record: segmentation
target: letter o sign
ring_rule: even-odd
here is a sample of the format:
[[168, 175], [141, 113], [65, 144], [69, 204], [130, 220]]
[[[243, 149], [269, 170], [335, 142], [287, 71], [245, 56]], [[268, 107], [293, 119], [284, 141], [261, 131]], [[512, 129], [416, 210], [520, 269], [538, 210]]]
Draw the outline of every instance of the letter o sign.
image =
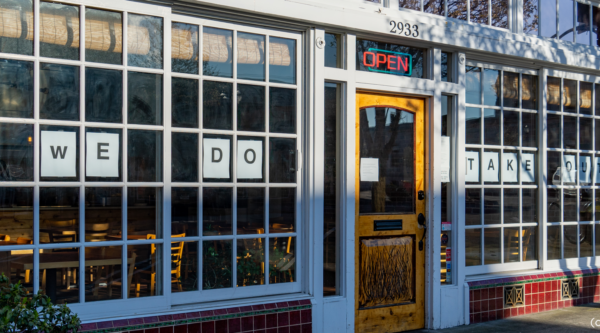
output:
[[[249, 164], [253, 164], [256, 160], [256, 152], [252, 149], [250, 148], [246, 150], [244, 154], [244, 158], [245, 162]], [[248, 156], [251, 152], [252, 157], [251, 161], [248, 157]]]

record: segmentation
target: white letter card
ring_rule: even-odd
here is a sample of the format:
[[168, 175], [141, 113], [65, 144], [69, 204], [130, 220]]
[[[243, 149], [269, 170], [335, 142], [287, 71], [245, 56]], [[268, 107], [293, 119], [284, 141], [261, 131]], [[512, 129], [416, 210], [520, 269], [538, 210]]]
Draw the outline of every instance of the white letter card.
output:
[[521, 178], [523, 183], [528, 182], [535, 182], [535, 155], [530, 153], [522, 153], [521, 158], [522, 156], [521, 174]]
[[379, 164], [377, 158], [361, 158], [360, 167], [360, 180], [367, 182], [379, 182]]
[[504, 163], [503, 167], [502, 178], [503, 182], [518, 182], [518, 169], [519, 165], [518, 158], [518, 153], [511, 153], [505, 152], [503, 155]]
[[484, 152], [484, 162], [483, 166], [484, 170], [483, 174], [484, 176], [484, 182], [499, 182], [499, 170], [500, 166], [499, 161], [499, 153], [495, 152]]
[[469, 151], [465, 152], [466, 156], [466, 173], [465, 182], [479, 182], [479, 174], [480, 174], [479, 170], [480, 166], [479, 159], [479, 152]]
[[77, 177], [76, 171], [77, 133], [73, 132], [41, 131], [41, 177]]
[[595, 181], [593, 181], [597, 184], [600, 183], [600, 157], [595, 157], [594, 170], [595, 170], [594, 175], [595, 173]]
[[239, 140], [237, 150], [237, 179], [261, 179], [263, 176], [263, 162], [262, 143], [261, 141]]
[[210, 178], [225, 179], [230, 178], [230, 139], [213, 139], [205, 138], [203, 141], [203, 176], [206, 178]]
[[592, 173], [591, 174], [592, 167], [591, 160], [591, 156], [584, 156], [580, 155], [579, 164], [579, 178], [580, 184], [589, 184], [591, 183], [591, 179]]
[[120, 149], [119, 142], [119, 134], [107, 133], [94, 133], [88, 132], [86, 135], [86, 176], [95, 177], [119, 177], [119, 153]]
[[568, 183], [574, 183], [576, 182], [576, 178], [577, 172], [576, 167], [577, 167], [575, 159], [577, 157], [574, 155], [563, 155], [563, 161], [561, 169], [561, 175], [563, 182], [563, 184]]

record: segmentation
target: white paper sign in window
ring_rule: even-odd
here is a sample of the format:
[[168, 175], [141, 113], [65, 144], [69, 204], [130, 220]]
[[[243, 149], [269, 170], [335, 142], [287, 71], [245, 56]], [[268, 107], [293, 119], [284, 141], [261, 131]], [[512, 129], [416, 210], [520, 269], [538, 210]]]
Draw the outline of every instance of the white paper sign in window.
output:
[[450, 153], [451, 147], [450, 142], [450, 137], [442, 136], [441, 139], [441, 164], [440, 168], [441, 178], [441, 182], [444, 183], [450, 182]]
[[518, 158], [518, 153], [509, 153], [505, 152], [503, 155], [503, 161], [504, 159], [502, 177], [503, 182], [518, 182], [518, 169], [519, 165]]
[[499, 170], [500, 166], [499, 161], [499, 153], [495, 152], [484, 152], [484, 162], [483, 166], [484, 170], [483, 175], [484, 173], [484, 182], [499, 182]]
[[263, 175], [263, 158], [262, 143], [261, 141], [239, 140], [237, 150], [237, 179], [262, 179]]
[[205, 138], [203, 141], [203, 176], [206, 178], [210, 178], [225, 179], [230, 178], [230, 139], [213, 139]]
[[86, 135], [86, 176], [91, 177], [119, 177], [119, 153], [120, 149], [119, 142], [119, 134], [105, 133], [94, 133], [88, 132]]
[[379, 162], [377, 158], [361, 158], [360, 167], [360, 180], [367, 182], [379, 182]]
[[41, 177], [76, 177], [76, 163], [77, 143], [76, 132], [45, 131], [41, 131]]
[[563, 155], [563, 162], [561, 168], [561, 175], [564, 183], [576, 183], [577, 172], [576, 155]]
[[468, 151], [464, 154], [466, 154], [466, 173], [465, 182], [479, 182], [480, 169], [479, 156], [479, 152]]
[[591, 156], [581, 156], [580, 154], [579, 165], [579, 178], [580, 184], [590, 184], [591, 182], [592, 170]]
[[535, 182], [535, 154], [527, 153], [522, 153], [521, 178], [523, 183], [524, 182]]
[[600, 184], [600, 157], [595, 157], [594, 170], [595, 170], [594, 175], [595, 173], [595, 178], [594, 183], [598, 184], [599, 182]]

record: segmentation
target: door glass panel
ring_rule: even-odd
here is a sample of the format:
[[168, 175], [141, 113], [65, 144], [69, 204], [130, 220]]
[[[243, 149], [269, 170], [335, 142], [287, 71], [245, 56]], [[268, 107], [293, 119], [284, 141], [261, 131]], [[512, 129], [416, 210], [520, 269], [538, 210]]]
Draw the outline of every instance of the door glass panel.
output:
[[[360, 199], [360, 213], [415, 213], [415, 154], [414, 150], [415, 124], [415, 117], [413, 113], [388, 107], [368, 107], [360, 110], [360, 144], [361, 166]], [[366, 162], [375, 167], [367, 169]]]

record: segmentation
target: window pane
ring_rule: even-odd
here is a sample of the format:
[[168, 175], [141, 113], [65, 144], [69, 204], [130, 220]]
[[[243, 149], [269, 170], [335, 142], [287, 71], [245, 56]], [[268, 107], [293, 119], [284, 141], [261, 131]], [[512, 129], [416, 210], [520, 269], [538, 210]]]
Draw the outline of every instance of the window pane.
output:
[[518, 73], [513, 73], [505, 71], [503, 77], [503, 106], [506, 107], [519, 108], [519, 101], [520, 79]]
[[85, 60], [87, 61], [114, 64], [118, 65], [122, 64], [123, 41], [122, 31], [123, 22], [122, 13], [94, 9], [86, 7], [85, 46]]
[[522, 122], [522, 147], [537, 147], [537, 114], [531, 113], [521, 112]]
[[203, 27], [203, 75], [223, 77], [229, 78], [233, 77], [232, 58], [232, 42], [233, 36], [232, 31], [212, 28], [207, 27]]
[[547, 118], [548, 124], [548, 128], [547, 132], [548, 136], [548, 148], [561, 148], [561, 137], [562, 133], [561, 128], [561, 116], [559, 115], [548, 114]]
[[448, 13], [448, 17], [465, 21], [467, 20], [468, 10], [468, 2], [461, 0], [455, 0], [451, 1], [447, 2]]
[[77, 278], [82, 279], [79, 275], [79, 248], [61, 248], [59, 249], [49, 249], [39, 250], [39, 289], [41, 293], [48, 296], [53, 304], [68, 304], [79, 303], [79, 282]]
[[214, 135], [204, 134], [202, 151], [204, 152], [202, 157], [203, 161], [203, 182], [232, 182], [232, 162], [233, 142], [231, 136], [219, 135]]
[[[0, 246], [5, 245], [14, 245], [20, 242], [32, 243], [33, 239], [33, 188], [9, 187], [0, 187], [0, 222]], [[7, 277], [10, 277], [10, 267], [6, 271]], [[0, 254], [4, 254], [2, 251]]]
[[538, 249], [537, 242], [538, 238], [537, 231], [537, 226], [532, 226], [530, 227], [522, 227], [522, 240], [523, 244], [522, 247], [523, 251], [522, 258], [523, 261], [531, 261], [538, 260], [538, 256], [537, 253]]
[[342, 59], [342, 49], [343, 43], [342, 36], [338, 34], [326, 33], [325, 36], [325, 60], [324, 58], [325, 67], [339, 68], [343, 68]]
[[287, 233], [296, 232], [295, 224], [296, 208], [296, 188], [269, 188], [269, 233]]
[[[100, 128], [86, 128], [86, 139], [88, 143], [86, 146], [86, 177], [86, 181], [122, 181], [122, 129]], [[116, 150], [118, 153], [114, 153]]]
[[176, 72], [194, 74], [198, 74], [199, 70], [199, 28], [197, 25], [193, 25], [173, 22], [171, 30], [171, 43], [172, 71]]
[[600, 150], [600, 120], [595, 120], [596, 131], [595, 132], [595, 150]]
[[324, 229], [323, 258], [323, 290], [324, 296], [338, 295], [340, 291], [338, 287], [340, 269], [337, 265], [338, 259], [338, 212], [337, 201], [339, 196], [338, 170], [340, 161], [337, 155], [339, 144], [338, 138], [342, 139], [338, 128], [338, 112], [341, 113], [340, 106], [340, 102], [341, 88], [339, 84], [329, 83], [325, 83], [324, 120], [324, 157], [323, 161], [324, 171], [323, 196], [323, 224]]
[[513, 262], [520, 262], [520, 241], [519, 228], [504, 228], [504, 263]]
[[261, 285], [265, 284], [265, 270], [264, 272], [265, 256], [264, 245], [265, 239], [258, 238], [254, 239], [237, 239], [237, 286], [240, 287], [244, 286]]
[[269, 181], [272, 183], [296, 183], [296, 162], [297, 157], [296, 146], [296, 139], [280, 138], [270, 138], [269, 143], [270, 154], [269, 169]]
[[503, 127], [504, 135], [504, 146], [519, 146], [519, 118], [520, 112], [510, 111], [504, 111]]
[[128, 124], [158, 125], [162, 125], [163, 109], [163, 105], [162, 101], [163, 95], [163, 91], [162, 87], [163, 81], [162, 75], [156, 74], [141, 73], [135, 72], [128, 72]]
[[296, 255], [295, 257], [296, 249], [296, 237], [278, 237], [278, 238], [269, 238], [269, 283], [272, 284], [290, 282], [296, 282]]
[[538, 76], [529, 75], [523, 74], [522, 77], [522, 97], [521, 95], [522, 107], [523, 109], [527, 109], [538, 110], [538, 103], [537, 99], [538, 95]]
[[33, 250], [21, 250], [17, 251], [10, 251], [0, 252], [0, 274], [4, 274], [9, 279], [9, 283], [14, 284], [21, 282], [27, 294], [33, 293]]
[[424, 0], [423, 4], [423, 8], [424, 12], [442, 16], [445, 16], [445, 0]]
[[233, 86], [231, 83], [204, 81], [203, 84], [203, 107], [202, 111], [203, 117], [203, 127], [207, 129], [218, 129], [229, 130], [233, 129]]
[[158, 296], [162, 295], [162, 258], [162, 244], [145, 244], [143, 245], [127, 245], [128, 261], [128, 281], [131, 281], [127, 288], [128, 298], [134, 298], [152, 296]]
[[454, 81], [452, 75], [453, 62], [452, 53], [446, 52], [442, 52], [441, 55], [441, 81], [446, 82], [452, 82]]
[[[0, 59], [0, 117], [33, 118], [33, 62], [29, 62]], [[0, 49], [6, 42], [6, 38], [0, 37]]]
[[564, 259], [573, 258], [578, 258], [578, 251], [577, 247], [581, 236], [578, 232], [577, 225], [568, 225], [564, 227]]
[[265, 132], [265, 116], [266, 110], [265, 98], [265, 87], [261, 86], [257, 86], [238, 84], [237, 89], [237, 129], [241, 131], [252, 131]]
[[49, 57], [73, 60], [79, 60], [79, 44], [80, 40], [79, 31], [80, 27], [79, 20], [79, 8], [76, 6], [63, 5], [58, 3], [40, 2], [40, 55], [43, 57]]
[[534, 222], [538, 222], [537, 206], [538, 200], [538, 189], [522, 189], [522, 215], [523, 213], [522, 220], [523, 223]]
[[171, 215], [171, 237], [183, 237], [198, 236], [198, 188], [172, 188]]
[[265, 36], [261, 35], [252, 34], [241, 32], [237, 32], [237, 79], [243, 79], [261, 81], [265, 81]]
[[79, 145], [79, 127], [40, 125], [40, 181], [75, 181], [79, 180], [79, 165], [80, 161], [79, 154], [80, 150]]
[[33, 125], [0, 123], [0, 181], [33, 181]]
[[547, 226], [547, 259], [550, 260], [557, 259], [561, 259], [561, 226]]
[[520, 207], [521, 207], [519, 195], [520, 189], [506, 188], [504, 190], [504, 223], [520, 223]]
[[588, 118], [580, 118], [579, 129], [579, 150], [593, 150], [593, 120]]
[[193, 291], [198, 290], [198, 242], [180, 242], [171, 242], [171, 291], [174, 292]]
[[79, 67], [53, 64], [46, 64], [42, 63], [40, 66], [40, 119], [71, 120], [75, 121], [79, 120]]
[[172, 101], [171, 105], [172, 119], [172, 126], [174, 127], [199, 128], [199, 118], [198, 113], [199, 109], [199, 84], [198, 80], [172, 77]]
[[574, 27], [574, 9], [573, 0], [558, 0], [559, 6], [559, 38], [566, 41], [573, 41], [574, 37], [573, 31]]
[[127, 200], [128, 204], [128, 212], [127, 231], [129, 240], [159, 239], [162, 238], [162, 189], [150, 187], [129, 187]]
[[[491, 109], [484, 109], [484, 144], [489, 145], [501, 145], [500, 131], [501, 115], [501, 110]], [[505, 113], [505, 141], [507, 136], [506, 130], [507, 126], [506, 121], [506, 110]], [[517, 144], [518, 142], [518, 130], [516, 134], [517, 138]], [[517, 126], [518, 124], [518, 112], [517, 114]], [[511, 131], [514, 132], [514, 129]]]
[[466, 73], [466, 103], [475, 104], [481, 104], [481, 68], [475, 67], [467, 66], [465, 67]]
[[501, 224], [500, 217], [500, 189], [495, 189], [485, 188], [484, 191], [484, 222], [486, 225], [493, 224]]
[[538, 36], [539, 22], [539, 13], [538, 0], [523, 0], [523, 32], [534, 35]]
[[94, 242], [112, 240], [122, 240], [122, 188], [100, 187], [87, 187], [85, 190], [85, 242]]
[[579, 192], [580, 197], [579, 216], [579, 221], [593, 221], [593, 191], [595, 190], [589, 189], [580, 189]]
[[203, 258], [202, 260], [203, 270], [202, 274], [203, 290], [226, 288], [232, 287], [232, 240], [216, 240], [212, 241], [203, 241]]
[[500, 156], [500, 150], [493, 150], [485, 149], [483, 157], [484, 158], [483, 169], [485, 173], [483, 179], [485, 184], [500, 184], [500, 171], [501, 167]]
[[580, 237], [579, 244], [580, 242], [580, 258], [589, 257], [593, 256], [592, 249], [593, 229], [593, 225], [579, 225], [580, 233], [579, 237]]
[[466, 213], [465, 222], [466, 225], [481, 225], [481, 189], [471, 189], [467, 188], [465, 191], [465, 215]]
[[162, 181], [162, 132], [157, 131], [135, 130], [128, 130], [128, 181], [137, 182], [158, 182]]
[[561, 83], [561, 78], [547, 77], [547, 109], [550, 111], [561, 111], [561, 100], [562, 96]]
[[591, 45], [594, 46], [600, 46], [600, 40], [598, 34], [598, 30], [600, 27], [600, 8], [593, 6], [592, 9], [592, 21], [593, 19], [591, 31], [592, 31], [592, 36]]
[[592, 83], [588, 82], [580, 82], [580, 89], [579, 96], [580, 94], [579, 109], [579, 114], [585, 114], [592, 115]]
[[470, 21], [473, 23], [488, 24], [489, 12], [488, 0], [471, 0], [470, 15]]
[[551, 185], [561, 185], [561, 152], [555, 152], [549, 151], [547, 156], [547, 171], [548, 183]]
[[198, 177], [199, 173], [198, 166], [199, 157], [198, 138], [198, 134], [194, 133], [174, 133], [172, 135], [171, 149], [172, 149], [171, 173], [173, 182], [198, 182]]
[[569, 189], [565, 188], [563, 191], [563, 222], [578, 222], [578, 217], [577, 201], [578, 189]]
[[[85, 77], [85, 95], [86, 121], [118, 123], [122, 123], [123, 103], [123, 71], [93, 68], [86, 68]], [[106, 101], [112, 101], [109, 103]]]
[[269, 131], [275, 133], [296, 133], [296, 90], [272, 87], [269, 87]]
[[482, 129], [481, 118], [481, 109], [477, 108], [473, 108], [467, 107], [466, 110], [466, 144], [481, 144], [481, 133]]
[[[541, 12], [539, 16], [541, 20], [541, 36], [544, 37], [557, 38], [557, 28], [556, 23], [557, 15], [556, 0], [541, 0], [540, 3]], [[562, 6], [561, 9], [562, 12]]]
[[577, 81], [573, 80], [569, 80], [565, 79], [563, 82], [564, 98], [563, 103], [564, 107], [563, 111], [566, 112], [577, 113], [577, 105], [578, 101], [577, 90]]
[[279, 83], [296, 84], [296, 41], [291, 39], [287, 39], [275, 37], [269, 37], [269, 81], [273, 83]]
[[3, 21], [7, 22], [7, 26], [0, 36], [0, 52], [5, 53], [12, 53], [28, 55], [33, 55], [33, 45], [34, 31], [33, 6], [31, 0], [15, 0], [9, 2], [3, 3]]
[[481, 265], [481, 252], [482, 248], [481, 243], [481, 229], [466, 229], [465, 232], [465, 250], [466, 254], [465, 256], [466, 262], [466, 266], [472, 266]]
[[418, 0], [399, 0], [399, 7], [402, 8], [416, 10], [420, 11], [421, 10], [420, 5], [420, 1]]
[[563, 116], [563, 125], [564, 137], [563, 148], [568, 149], [577, 149], [577, 117]]
[[595, 247], [595, 251], [596, 255], [600, 254], [600, 226], [597, 224], [595, 224], [595, 238], [596, 242]]
[[123, 262], [122, 257], [122, 246], [110, 246], [108, 247], [94, 247], [85, 249], [85, 286], [86, 284], [85, 302], [91, 302], [101, 300], [122, 299], [122, 286], [121, 288], [122, 266]]
[[40, 226], [40, 243], [71, 243], [79, 241], [79, 188], [71, 187], [40, 187], [40, 210], [39, 214]]
[[500, 76], [500, 71], [488, 69], [484, 69], [484, 78], [483, 82], [484, 98], [484, 104], [487, 105], [497, 106], [501, 106], [500, 93], [501, 95]]
[[237, 234], [265, 234], [265, 188], [237, 188]]
[[508, 29], [509, 5], [509, 0], [491, 0], [492, 10], [492, 25], [496, 27]]
[[128, 14], [128, 65], [132, 66], [163, 69], [163, 19], [159, 17], [146, 16], [142, 15]]
[[203, 236], [224, 235], [232, 235], [232, 219], [233, 213], [232, 208], [233, 196], [232, 188], [203, 188], [202, 203], [203, 225]]
[[547, 191], [547, 206], [548, 222], [561, 222], [561, 218], [562, 214], [561, 213], [561, 193], [560, 189], [549, 188]]

